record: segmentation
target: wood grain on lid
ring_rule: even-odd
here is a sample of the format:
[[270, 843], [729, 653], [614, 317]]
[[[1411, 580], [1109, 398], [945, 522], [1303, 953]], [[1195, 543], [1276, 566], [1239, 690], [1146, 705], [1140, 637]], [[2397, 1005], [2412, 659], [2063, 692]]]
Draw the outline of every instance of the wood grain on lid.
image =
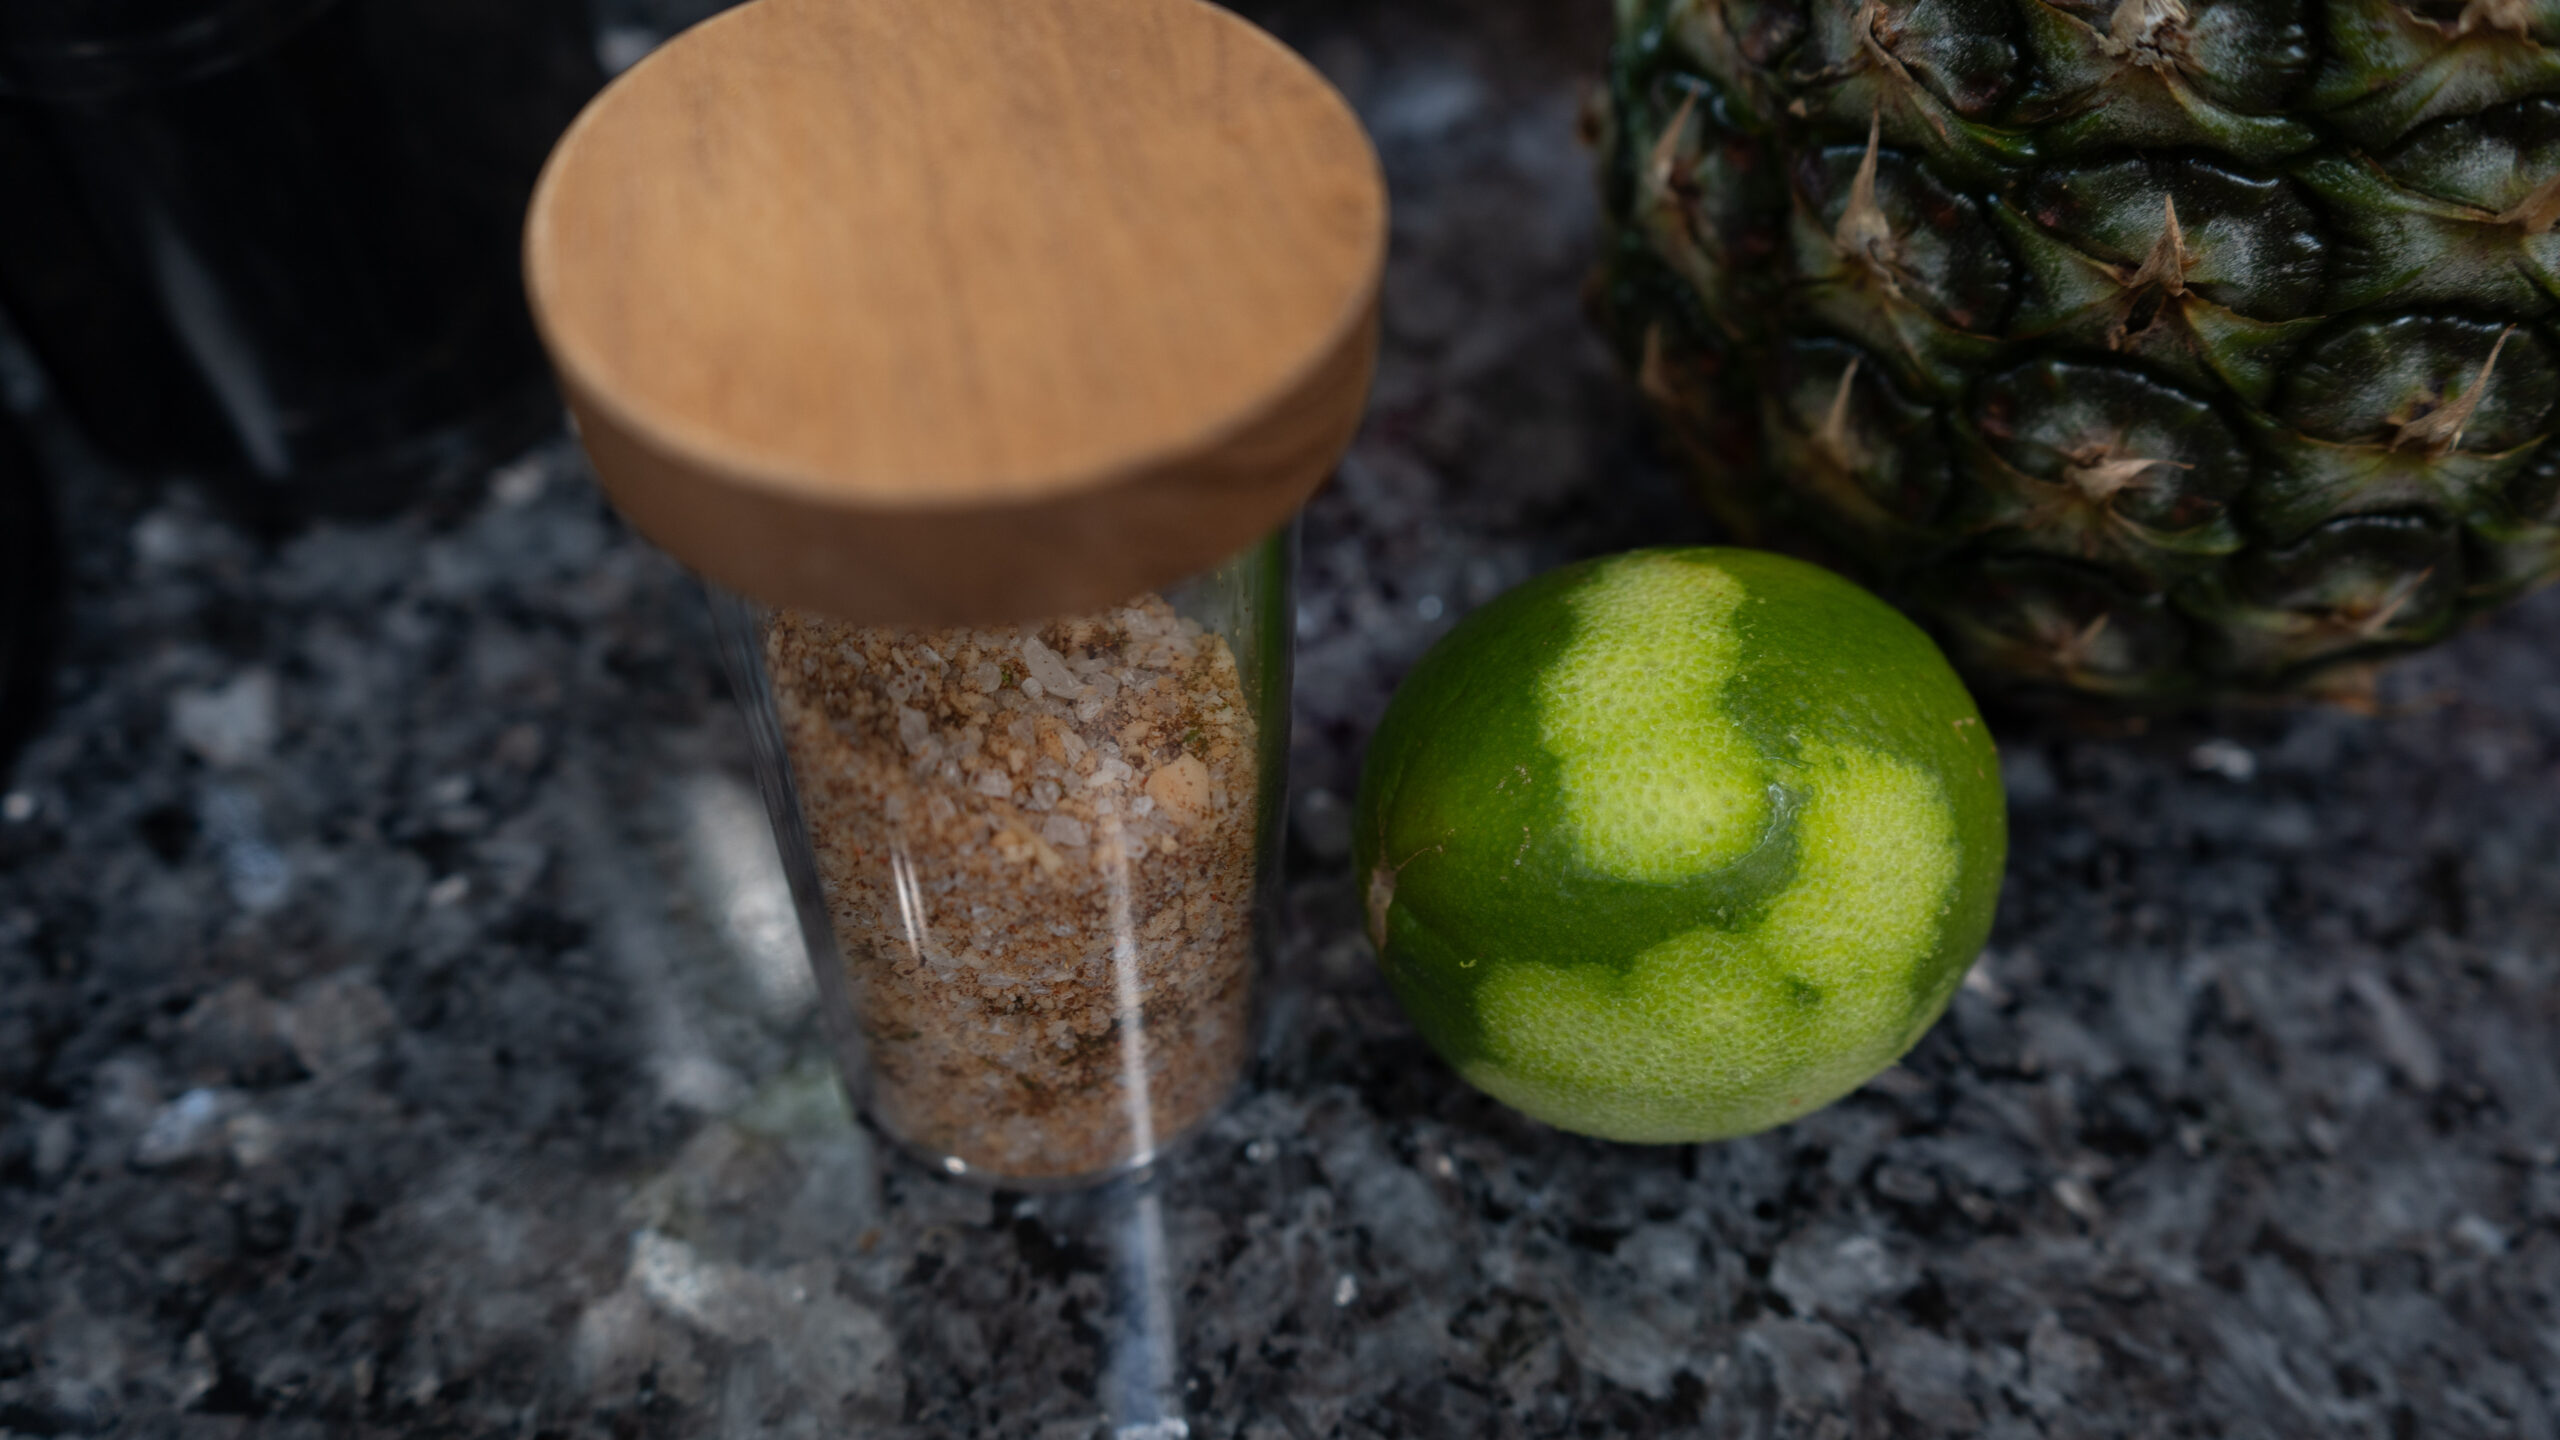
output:
[[[1122, 533], [1161, 552], [1094, 581], [1126, 587], [1136, 571], [1199, 567], [1277, 523], [1337, 459], [1365, 395], [1385, 234], [1385, 196], [1373, 152], [1347, 106], [1310, 66], [1235, 16], [1193, 0], [757, 0], [682, 35], [607, 89], [565, 137], [544, 176], [529, 220], [526, 270], [538, 319], [608, 485], [642, 529], [713, 577], [752, 590], [807, 590], [770, 577], [871, 561], [862, 523], [911, 547], [937, 528], [965, 549], [1018, 530], [1026, 517], [1085, 504], [1089, 544]], [[1221, 524], [1184, 545], [1226, 498], [1246, 533]], [[879, 611], [883, 597], [866, 594], [818, 608]], [[922, 619], [952, 611], [949, 597], [907, 604]], [[996, 610], [1052, 601], [1045, 595], [999, 599]], [[817, 529], [840, 553], [807, 556]], [[1139, 498], [1147, 516], [1107, 513]]]

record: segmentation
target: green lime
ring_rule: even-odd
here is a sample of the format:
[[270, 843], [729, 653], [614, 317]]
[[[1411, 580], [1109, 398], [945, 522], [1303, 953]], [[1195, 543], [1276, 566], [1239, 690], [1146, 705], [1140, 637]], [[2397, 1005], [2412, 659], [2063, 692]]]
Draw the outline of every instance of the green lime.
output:
[[1648, 550], [1570, 566], [1522, 586], [1469, 617], [1425, 657], [1399, 690], [1371, 746], [1357, 811], [1357, 854], [1371, 933], [1390, 983], [1425, 1039], [1480, 1090], [1557, 1127], [1622, 1141], [1675, 1142], [1739, 1136], [1789, 1121], [1844, 1095], [1899, 1058], [1940, 1015], [1989, 932], [2006, 854], [2005, 808], [1995, 749], [1971, 698], [1926, 635], [1880, 600], [1828, 571], [1774, 554], [1734, 549]]

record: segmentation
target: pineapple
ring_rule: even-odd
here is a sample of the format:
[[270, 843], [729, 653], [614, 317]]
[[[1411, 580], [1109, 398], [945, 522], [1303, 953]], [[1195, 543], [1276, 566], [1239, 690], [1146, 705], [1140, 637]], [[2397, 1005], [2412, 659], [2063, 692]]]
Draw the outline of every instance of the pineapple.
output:
[[1594, 299], [1603, 324], [1734, 530], [1801, 543], [1880, 587], [1932, 624], [1976, 675], [2150, 700], [2328, 687], [2560, 573], [2560, 312], [2560, 0], [1621, 0], [1612, 77], [1594, 112], [1611, 232]]

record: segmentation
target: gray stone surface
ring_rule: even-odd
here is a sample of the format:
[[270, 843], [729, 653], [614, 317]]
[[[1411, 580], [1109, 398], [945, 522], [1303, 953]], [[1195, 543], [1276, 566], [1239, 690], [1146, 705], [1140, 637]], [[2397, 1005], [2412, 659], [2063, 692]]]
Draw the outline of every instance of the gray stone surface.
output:
[[1605, 8], [1596, 2], [1301, 3], [1260, 11], [1341, 80], [1379, 131], [1401, 207], [1377, 418], [1309, 520], [1291, 914], [1265, 1058], [1241, 1101], [1145, 1188], [1038, 1200], [951, 1186], [887, 1155], [841, 1114], [814, 1042], [698, 596], [606, 516], [561, 445], [393, 522], [256, 539], [183, 488], [154, 493], [87, 471], [73, 496], [78, 599], [61, 709], [0, 802], [0, 1432], [164, 1437], [1151, 1436], [2551, 1436], [2560, 1389], [2560, 595], [2541, 598], [2394, 676], [2381, 714], [2257, 711], [2113, 728], [1995, 713], [2015, 805], [2015, 858], [1993, 951], [1908, 1063], [1840, 1106], [1774, 1135], [1718, 1147], [1628, 1149], [1558, 1136], [1473, 1096], [1417, 1045], [1371, 971], [1341, 868], [1360, 741], [1401, 670], [1466, 607], [1569, 555], [1706, 534], [1651, 451], [1575, 308], [1592, 234], [1572, 113]]

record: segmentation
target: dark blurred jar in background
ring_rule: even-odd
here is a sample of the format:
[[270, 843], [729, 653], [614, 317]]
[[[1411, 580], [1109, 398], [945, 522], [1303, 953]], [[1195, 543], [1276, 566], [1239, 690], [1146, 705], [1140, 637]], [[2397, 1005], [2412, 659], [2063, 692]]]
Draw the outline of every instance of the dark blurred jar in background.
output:
[[74, 418], [107, 456], [137, 469], [218, 475], [272, 518], [386, 509], [439, 477], [465, 472], [528, 439], [557, 417], [516, 277], [522, 208], [548, 146], [600, 82], [584, 0], [0, 0], [0, 298]]
[[0, 408], [0, 791], [6, 791], [9, 770], [17, 749], [41, 715], [50, 691], [50, 670], [59, 587], [58, 538], [43, 478], [12, 414]]

